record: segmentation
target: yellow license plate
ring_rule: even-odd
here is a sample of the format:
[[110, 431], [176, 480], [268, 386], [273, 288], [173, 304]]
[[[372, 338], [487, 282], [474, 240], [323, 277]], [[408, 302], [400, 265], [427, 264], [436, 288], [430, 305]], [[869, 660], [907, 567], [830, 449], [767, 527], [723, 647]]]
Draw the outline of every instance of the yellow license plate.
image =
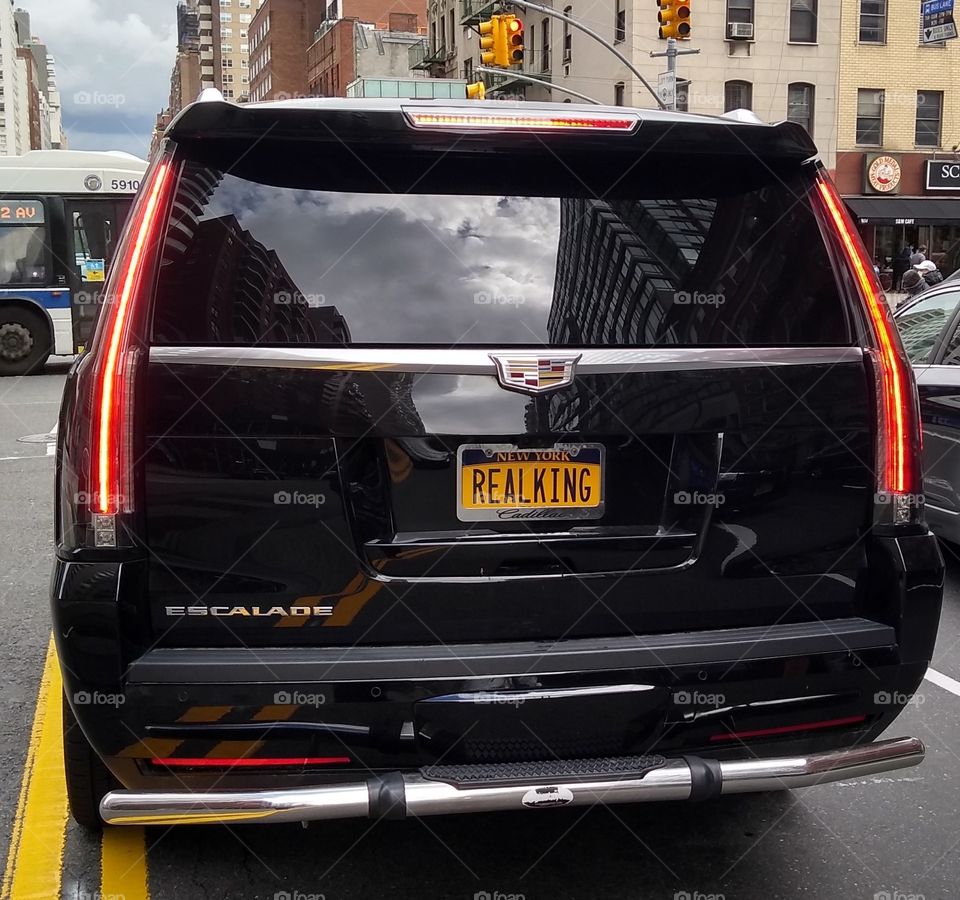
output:
[[519, 519], [577, 519], [602, 517], [604, 509], [604, 447], [599, 443], [557, 445], [551, 448], [522, 449], [512, 445], [462, 444], [458, 449], [458, 518], [462, 521], [481, 521]]

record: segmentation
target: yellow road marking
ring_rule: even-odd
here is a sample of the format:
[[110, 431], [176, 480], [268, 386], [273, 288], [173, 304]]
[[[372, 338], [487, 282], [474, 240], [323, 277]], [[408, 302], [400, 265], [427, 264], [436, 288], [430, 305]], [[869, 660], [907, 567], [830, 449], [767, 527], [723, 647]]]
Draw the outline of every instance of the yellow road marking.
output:
[[63, 770], [62, 727], [62, 682], [52, 635], [47, 650], [33, 722], [0, 896], [5, 900], [26, 900], [30, 898], [55, 898], [60, 896], [67, 811], [65, 779]]
[[102, 854], [101, 897], [121, 897], [125, 900], [147, 900], [149, 893], [146, 857], [145, 831], [143, 827], [129, 827], [105, 826], [103, 834], [101, 850]]

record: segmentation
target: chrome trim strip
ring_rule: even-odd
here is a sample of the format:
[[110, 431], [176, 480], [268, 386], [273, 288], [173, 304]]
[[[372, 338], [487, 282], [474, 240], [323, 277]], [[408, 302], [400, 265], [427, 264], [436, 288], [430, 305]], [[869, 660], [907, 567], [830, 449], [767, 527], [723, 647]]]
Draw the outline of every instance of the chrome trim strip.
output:
[[[516, 347], [472, 349], [348, 348], [186, 346], [155, 346], [150, 349], [150, 362], [168, 365], [198, 365], [329, 370], [496, 375], [496, 367], [490, 355], [548, 355], [559, 348]], [[590, 348], [581, 350], [582, 357], [574, 368], [577, 375], [670, 370], [699, 370], [796, 365], [834, 364], [861, 360], [864, 352], [858, 347], [804, 347], [792, 348], [734, 347], [672, 347], [668, 348]]]
[[99, 805], [103, 821], [111, 825], [178, 824], [241, 824], [245, 822], [288, 822], [365, 817], [375, 814], [372, 801], [388, 778], [391, 784], [391, 814], [412, 816], [527, 809], [542, 805], [529, 800], [530, 791], [548, 792], [564, 805], [588, 805], [688, 799], [696, 792], [731, 794], [802, 787], [860, 777], [919, 764], [925, 756], [922, 742], [915, 738], [901, 738], [806, 755], [762, 759], [754, 757], [719, 762], [719, 783], [705, 784], [684, 759], [669, 759], [664, 766], [650, 770], [640, 777], [586, 777], [543, 786], [543, 781], [488, 787], [481, 785], [459, 788], [453, 784], [426, 778], [418, 772], [392, 773], [365, 781], [282, 789], [222, 791], [146, 791], [118, 790], [107, 793]]

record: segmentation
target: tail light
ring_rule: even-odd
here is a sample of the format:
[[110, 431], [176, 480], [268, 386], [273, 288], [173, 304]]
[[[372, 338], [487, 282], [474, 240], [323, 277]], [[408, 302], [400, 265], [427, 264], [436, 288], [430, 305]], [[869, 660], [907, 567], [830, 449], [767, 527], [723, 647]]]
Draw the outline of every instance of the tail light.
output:
[[416, 128], [435, 130], [455, 130], [466, 131], [480, 129], [534, 131], [582, 131], [597, 130], [627, 133], [633, 132], [640, 124], [639, 114], [628, 112], [615, 114], [590, 112], [576, 115], [551, 114], [539, 112], [533, 113], [514, 111], [476, 111], [455, 107], [433, 107], [425, 109], [404, 106], [403, 110], [409, 122]]
[[871, 342], [868, 354], [874, 371], [877, 400], [876, 492], [875, 501], [877, 522], [900, 524], [918, 521], [922, 516], [921, 434], [918, 397], [910, 365], [904, 353], [886, 300], [866, 251], [835, 187], [828, 179], [821, 177], [816, 183], [817, 196], [826, 224], [837, 237], [846, 263], [868, 314]]
[[[75, 528], [78, 533], [66, 542], [79, 546], [116, 547], [125, 542], [119, 538], [118, 516], [134, 512], [134, 471], [133, 420], [135, 386], [147, 346], [146, 333], [149, 323], [150, 284], [158, 261], [175, 177], [172, 155], [167, 151], [152, 166], [131, 211], [103, 293], [103, 305], [88, 357], [81, 366], [71, 419], [76, 431], [70, 438], [74, 445], [61, 461], [61, 523]], [[64, 506], [73, 510], [73, 516], [63, 516]], [[65, 486], [74, 487], [71, 497]]]

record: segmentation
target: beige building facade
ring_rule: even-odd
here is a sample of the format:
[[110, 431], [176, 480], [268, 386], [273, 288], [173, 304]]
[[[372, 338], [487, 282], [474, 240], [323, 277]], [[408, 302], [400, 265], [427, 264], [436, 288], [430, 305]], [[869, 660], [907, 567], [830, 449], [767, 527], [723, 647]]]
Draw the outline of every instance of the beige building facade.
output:
[[960, 266], [960, 38], [927, 45], [922, 43], [920, 11], [915, 0], [849, 0], [843, 6], [836, 181], [857, 222], [869, 250], [891, 280], [893, 276], [893, 258], [907, 246], [927, 245], [928, 255], [946, 271]]

